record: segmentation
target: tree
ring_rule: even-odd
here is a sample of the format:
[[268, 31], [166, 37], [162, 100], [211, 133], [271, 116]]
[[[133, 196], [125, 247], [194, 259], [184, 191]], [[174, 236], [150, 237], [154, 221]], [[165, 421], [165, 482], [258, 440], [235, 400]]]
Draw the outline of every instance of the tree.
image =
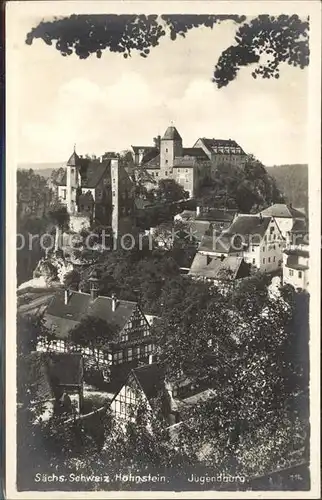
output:
[[91, 358], [96, 360], [96, 369], [100, 372], [100, 367], [98, 353], [100, 351], [107, 351], [112, 341], [115, 340], [117, 328], [114, 324], [107, 322], [97, 317], [91, 316], [87, 316], [81, 320], [81, 322], [72, 329], [69, 335], [71, 342], [77, 346], [81, 346], [90, 349], [91, 353]]
[[248, 155], [244, 164], [240, 166], [228, 163], [218, 165], [214, 177], [201, 187], [199, 194], [199, 199], [200, 203], [206, 206], [212, 206], [220, 208], [225, 207], [231, 209], [236, 209], [244, 213], [257, 213], [264, 208], [274, 203], [284, 203], [284, 198], [282, 194], [279, 190], [274, 179], [270, 176], [264, 166], [251, 155]]
[[69, 221], [69, 215], [66, 206], [62, 205], [59, 201], [56, 201], [50, 208], [48, 215], [49, 219], [55, 226], [56, 233], [54, 251], [56, 252], [60, 249], [61, 232], [68, 227]]
[[162, 179], [158, 182], [158, 186], [155, 192], [156, 198], [163, 201], [170, 202], [176, 202], [188, 198], [189, 196], [188, 192], [184, 190], [184, 188], [173, 179]]
[[64, 286], [68, 289], [74, 290], [78, 290], [79, 285], [80, 281], [80, 273], [74, 269], [73, 270], [65, 274], [64, 279]]
[[[265, 286], [261, 278], [254, 277], [247, 280], [247, 285], [224, 295], [215, 290], [208, 292], [208, 300], [202, 302], [197, 300], [186, 307], [183, 301], [181, 308], [177, 307], [157, 325], [157, 333], [161, 341], [161, 359], [167, 368], [170, 377], [176, 377], [177, 373], [182, 373], [197, 384], [205, 378], [215, 391], [214, 399], [205, 408], [208, 418], [203, 414], [198, 420], [202, 434], [215, 439], [219, 431], [230, 437], [226, 444], [230, 450], [237, 446], [243, 434], [254, 430], [262, 424], [276, 431], [282, 411], [291, 409], [292, 402], [298, 393], [298, 386], [293, 375], [294, 369], [290, 362], [288, 350], [294, 307], [292, 298], [288, 298], [289, 302], [282, 297], [270, 299], [265, 291]], [[247, 305], [251, 301], [256, 304], [250, 311]], [[252, 300], [249, 294], [252, 288]]]
[[178, 35], [184, 37], [189, 30], [200, 27], [212, 28], [224, 21], [230, 21], [240, 26], [235, 35], [235, 43], [222, 52], [215, 66], [213, 81], [219, 88], [227, 85], [235, 79], [240, 68], [250, 65], [256, 65], [252, 74], [255, 79], [258, 75], [264, 78], [279, 77], [280, 64], [285, 63], [302, 68], [309, 64], [309, 48], [308, 39], [309, 25], [308, 18], [301, 19], [296, 15], [283, 15], [277, 16], [261, 15], [249, 20], [244, 16], [230, 15], [135, 15], [75, 15], [47, 22], [43, 21], [26, 35], [26, 43], [31, 45], [34, 39], [41, 38], [47, 44], [51, 46], [55, 40], [55, 47], [64, 56], [75, 54], [83, 60], [95, 53], [99, 59], [106, 48], [113, 52], [120, 52], [126, 59], [136, 49], [144, 59], [148, 56], [151, 49], [159, 44], [161, 38], [168, 35], [171, 40], [176, 40]]

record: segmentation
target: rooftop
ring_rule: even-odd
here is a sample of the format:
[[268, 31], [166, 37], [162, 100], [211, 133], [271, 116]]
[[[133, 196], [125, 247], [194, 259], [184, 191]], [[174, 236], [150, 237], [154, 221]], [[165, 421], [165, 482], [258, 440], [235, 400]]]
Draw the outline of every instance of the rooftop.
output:
[[245, 154], [244, 152], [237, 143], [237, 142], [231, 139], [223, 139], [207, 138], [203, 137], [201, 139], [206, 147], [208, 149], [214, 152], [218, 152], [217, 148], [237, 148], [241, 149], [239, 154]]
[[166, 131], [163, 137], [162, 136], [162, 140], [181, 140], [182, 142], [182, 139], [176, 128], [173, 126], [169, 126]]
[[29, 371], [29, 375], [36, 392], [35, 398], [37, 401], [50, 399], [53, 395], [53, 390], [58, 387], [77, 387], [81, 385], [83, 381], [83, 359], [81, 354], [75, 353], [59, 353], [33, 352], [26, 357]]
[[265, 209], [261, 212], [263, 216], [269, 216], [279, 218], [294, 218], [305, 219], [305, 214], [298, 210], [292, 207], [292, 205], [282, 204], [274, 204], [269, 207]]
[[[94, 300], [91, 299], [91, 295], [83, 292], [69, 291], [70, 296], [66, 305], [65, 302], [65, 290], [60, 290], [53, 298], [46, 312], [46, 320], [50, 319], [53, 325], [57, 324], [59, 336], [66, 337], [71, 329], [81, 322], [81, 320], [88, 316], [93, 316], [115, 325], [121, 330], [130, 318], [137, 307], [137, 303], [123, 300], [118, 300], [115, 311], [112, 310], [112, 304], [113, 300], [111, 297], [99, 296]], [[56, 318], [61, 321], [56, 321], [52, 318]]]
[[[98, 184], [104, 175], [110, 177], [110, 160], [103, 160], [103, 161], [84, 158], [80, 158], [79, 161], [80, 172], [82, 179], [82, 187], [95, 188]], [[60, 180], [59, 179], [58, 185], [62, 186], [66, 186], [66, 171]]]
[[227, 256], [223, 260], [219, 257], [214, 257], [208, 263], [207, 256], [197, 253], [195, 257], [190, 270], [189, 275], [192, 275], [207, 278], [222, 280], [229, 280], [236, 279], [241, 268], [245, 264], [243, 258], [232, 255]]

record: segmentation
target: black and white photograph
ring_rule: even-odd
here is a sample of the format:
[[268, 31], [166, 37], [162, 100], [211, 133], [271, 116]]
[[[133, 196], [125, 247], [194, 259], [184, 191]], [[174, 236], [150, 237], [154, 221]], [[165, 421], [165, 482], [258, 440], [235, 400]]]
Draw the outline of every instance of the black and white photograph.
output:
[[76, 494], [99, 498], [300, 498], [319, 498], [320, 302], [320, 120], [321, 6], [319, 2], [108, 2], [8, 2], [6, 11], [7, 109], [6, 197], [7, 201], [7, 335], [7, 474], [11, 498], [64, 498]]

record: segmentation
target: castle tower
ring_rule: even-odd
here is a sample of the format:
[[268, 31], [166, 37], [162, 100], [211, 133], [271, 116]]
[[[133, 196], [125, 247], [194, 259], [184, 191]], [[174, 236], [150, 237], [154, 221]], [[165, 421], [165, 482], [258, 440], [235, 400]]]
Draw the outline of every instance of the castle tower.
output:
[[161, 177], [163, 178], [171, 176], [172, 170], [174, 163], [174, 158], [182, 155], [182, 139], [176, 128], [173, 126], [169, 126], [161, 140], [160, 151], [160, 161]]
[[76, 152], [74, 147], [74, 151], [67, 163], [66, 170], [66, 193], [67, 209], [70, 214], [74, 214], [77, 211], [76, 200], [77, 187], [79, 186], [79, 177], [80, 159]]
[[119, 166], [118, 159], [116, 158], [110, 160], [111, 164], [111, 179], [112, 201], [112, 226], [113, 238], [117, 241], [119, 234]]

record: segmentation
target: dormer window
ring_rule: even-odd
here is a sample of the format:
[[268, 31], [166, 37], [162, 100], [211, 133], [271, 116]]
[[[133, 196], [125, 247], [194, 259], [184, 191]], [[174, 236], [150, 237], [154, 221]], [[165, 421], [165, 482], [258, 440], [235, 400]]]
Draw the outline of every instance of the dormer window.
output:
[[71, 168], [71, 173], [74, 174], [74, 168]]

